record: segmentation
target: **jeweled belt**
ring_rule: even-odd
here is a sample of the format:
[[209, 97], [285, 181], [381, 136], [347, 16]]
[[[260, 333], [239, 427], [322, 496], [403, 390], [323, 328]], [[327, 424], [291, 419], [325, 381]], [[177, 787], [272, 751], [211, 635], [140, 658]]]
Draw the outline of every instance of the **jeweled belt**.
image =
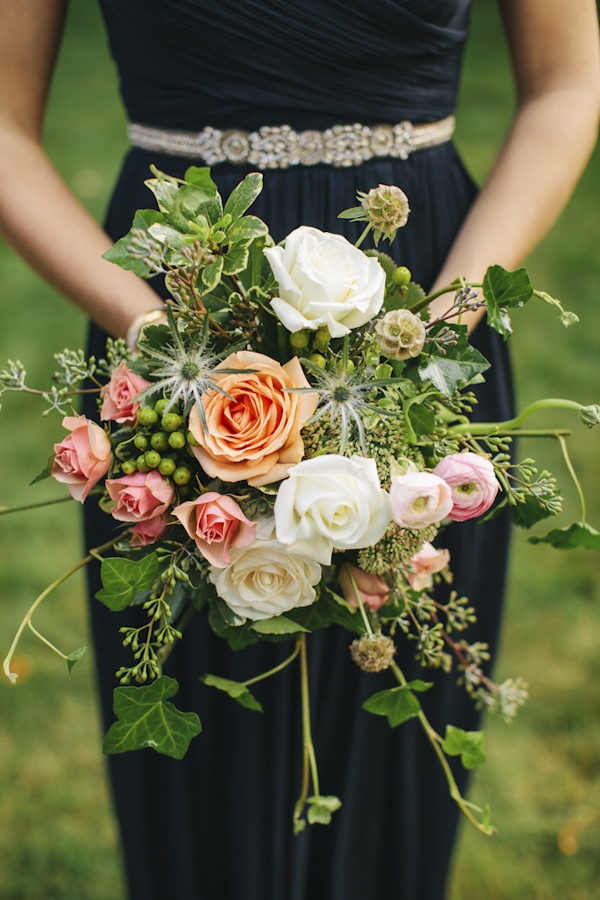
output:
[[134, 123], [129, 124], [128, 133], [132, 145], [147, 150], [194, 159], [202, 159], [209, 167], [223, 162], [246, 163], [262, 170], [302, 165], [328, 164], [337, 167], [355, 166], [376, 157], [392, 157], [405, 159], [415, 151], [436, 146], [451, 139], [456, 121], [452, 115], [436, 122], [414, 125], [407, 120], [395, 125], [336, 125], [323, 131], [311, 130], [297, 132], [288, 126], [263, 126], [257, 131], [221, 130], [206, 126], [200, 133], [157, 128]]

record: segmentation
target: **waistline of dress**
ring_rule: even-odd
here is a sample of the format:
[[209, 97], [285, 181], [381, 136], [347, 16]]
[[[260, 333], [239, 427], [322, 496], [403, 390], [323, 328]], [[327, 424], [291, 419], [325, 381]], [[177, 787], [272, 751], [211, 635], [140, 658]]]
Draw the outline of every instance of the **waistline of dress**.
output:
[[289, 126], [264, 126], [253, 133], [236, 129], [221, 130], [208, 126], [198, 132], [180, 131], [131, 123], [128, 127], [129, 140], [133, 146], [145, 150], [202, 161], [209, 167], [225, 162], [255, 166], [260, 170], [327, 164], [339, 168], [359, 165], [371, 159], [388, 157], [406, 159], [414, 152], [443, 144], [451, 139], [455, 125], [454, 116], [450, 115], [436, 122], [420, 124], [403, 121], [395, 125], [385, 124], [369, 126], [359, 124], [347, 125], [335, 125], [322, 131], [314, 130], [296, 131]]

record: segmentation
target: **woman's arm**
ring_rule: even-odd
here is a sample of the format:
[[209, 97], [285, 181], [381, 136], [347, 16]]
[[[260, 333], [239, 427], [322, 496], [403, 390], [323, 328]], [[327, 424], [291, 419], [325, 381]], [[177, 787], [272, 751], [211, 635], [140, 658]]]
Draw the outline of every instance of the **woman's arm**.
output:
[[[455, 241], [434, 286], [441, 287], [459, 275], [480, 283], [488, 265], [497, 263], [511, 270], [520, 265], [549, 229], [566, 203], [595, 145], [600, 107], [600, 60], [597, 12], [594, 0], [499, 0], [511, 53], [517, 88], [517, 111], [511, 128], [494, 166]], [[443, 313], [449, 307], [449, 295], [445, 295], [432, 303], [433, 315]], [[463, 318], [472, 329], [484, 311], [480, 310]]]
[[160, 305], [158, 298], [146, 282], [100, 258], [113, 243], [70, 191], [50, 162], [41, 145], [41, 131], [50, 81], [63, 29], [67, 0], [0, 0], [0, 229], [0, 234], [44, 278], [114, 336], [125, 336], [128, 327], [135, 317]]

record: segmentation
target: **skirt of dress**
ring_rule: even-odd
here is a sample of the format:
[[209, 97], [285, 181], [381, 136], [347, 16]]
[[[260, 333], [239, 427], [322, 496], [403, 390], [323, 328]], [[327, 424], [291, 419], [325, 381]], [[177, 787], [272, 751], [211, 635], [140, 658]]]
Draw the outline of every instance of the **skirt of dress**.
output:
[[[265, 714], [244, 709], [222, 693], [201, 684], [197, 678], [205, 672], [243, 681], [275, 665], [289, 654], [292, 645], [263, 643], [235, 653], [212, 633], [203, 614], [197, 615], [164, 670], [179, 681], [178, 708], [197, 711], [204, 727], [182, 762], [146, 750], [109, 759], [131, 900], [367, 900], [442, 900], [458, 817], [438, 763], [416, 719], [391, 731], [386, 720], [363, 711], [360, 706], [371, 694], [395, 683], [390, 673], [364, 674], [349, 659], [350, 634], [334, 626], [310, 637], [308, 650], [313, 726], [322, 793], [339, 795], [343, 803], [330, 826], [313, 825], [294, 838], [291, 819], [301, 780], [300, 680], [296, 664], [254, 688]], [[384, 183], [399, 185], [409, 197], [412, 214], [389, 251], [425, 287], [431, 284], [476, 193], [450, 143], [401, 160], [377, 159], [357, 168], [303, 167], [266, 173], [264, 190], [250, 211], [266, 220], [277, 242], [301, 223], [357, 237], [359, 227], [337, 219], [338, 212], [355, 204], [356, 192]], [[468, 637], [488, 642], [494, 651], [499, 628], [508, 538], [507, 522], [502, 516], [481, 527], [470, 521], [446, 530], [442, 542], [450, 549], [455, 589], [477, 608], [478, 622]], [[106, 229], [115, 240], [128, 231], [136, 209], [153, 206], [153, 197], [143, 184], [150, 162], [169, 174], [182, 176], [187, 164], [180, 159], [134, 150], [128, 155], [109, 210]], [[92, 598], [91, 609], [102, 709], [106, 727], [113, 721], [112, 696], [117, 668], [129, 659], [129, 649], [122, 648], [118, 628], [136, 620], [137, 609], [114, 615]], [[442, 731], [446, 722], [471, 731], [479, 721], [471, 701], [451, 676], [433, 676], [412, 661], [410, 644], [400, 641], [398, 660], [408, 677], [424, 677], [437, 683], [422, 699], [433, 726]], [[512, 408], [510, 376], [505, 347], [497, 334], [483, 325], [477, 329], [475, 343], [492, 364], [486, 384], [478, 387], [477, 419], [509, 418]], [[87, 503], [86, 540], [90, 548], [107, 540], [113, 528], [109, 517]], [[249, 169], [223, 164], [212, 173], [225, 198]], [[104, 335], [92, 328], [90, 351], [102, 356]], [[100, 588], [98, 566], [89, 570], [90, 597]], [[464, 786], [466, 773], [457, 770], [457, 780]]]

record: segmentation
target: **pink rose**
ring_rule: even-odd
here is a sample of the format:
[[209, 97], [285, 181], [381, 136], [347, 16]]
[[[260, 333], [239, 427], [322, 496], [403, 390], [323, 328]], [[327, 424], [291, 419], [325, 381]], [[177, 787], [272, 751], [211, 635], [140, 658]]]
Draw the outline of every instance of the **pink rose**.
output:
[[234, 499], [216, 492], [208, 492], [195, 500], [183, 503], [173, 510], [173, 515], [178, 518], [189, 535], [196, 543], [203, 556], [215, 567], [224, 568], [230, 564], [229, 547], [243, 548], [251, 544], [255, 539], [256, 524], [247, 519]]
[[103, 400], [100, 416], [101, 420], [112, 420], [122, 424], [135, 422], [140, 405], [134, 398], [151, 383], [132, 372], [123, 362], [113, 370], [109, 383], [102, 388], [100, 394]]
[[168, 529], [168, 525], [170, 517], [167, 513], [157, 517], [139, 522], [132, 530], [132, 536], [129, 542], [131, 546], [145, 546], [150, 545], [158, 541]]
[[487, 458], [471, 452], [445, 456], [435, 468], [434, 473], [444, 480], [452, 488], [453, 507], [447, 517], [456, 521], [464, 521], [482, 515], [491, 507], [499, 488], [492, 463]]
[[110, 497], [118, 504], [112, 511], [112, 517], [120, 521], [131, 522], [143, 521], [156, 518], [165, 513], [169, 506], [173, 496], [174, 490], [170, 482], [159, 474], [155, 469], [147, 473], [138, 472], [115, 479], [106, 480], [106, 487]]
[[374, 611], [382, 607], [386, 602], [389, 596], [390, 590], [382, 576], [367, 573], [352, 565], [344, 563], [341, 568], [338, 581], [344, 596], [349, 605], [355, 608], [359, 606], [348, 569], [350, 570], [363, 605]]
[[451, 510], [453, 504], [451, 487], [441, 478], [435, 474], [424, 472], [410, 472], [406, 474], [392, 477], [389, 498], [390, 513], [394, 521], [403, 528], [422, 529], [443, 520]]
[[66, 483], [73, 498], [81, 502], [85, 500], [93, 486], [108, 472], [112, 461], [111, 443], [109, 438], [101, 427], [82, 416], [63, 418], [62, 426], [71, 430], [71, 434], [63, 441], [54, 445], [55, 456], [51, 474], [59, 482]]
[[433, 587], [433, 574], [440, 572], [449, 563], [450, 555], [448, 549], [437, 549], [430, 543], [426, 542], [418, 553], [412, 558], [411, 562], [414, 572], [407, 574], [407, 580], [413, 590], [419, 591]]

